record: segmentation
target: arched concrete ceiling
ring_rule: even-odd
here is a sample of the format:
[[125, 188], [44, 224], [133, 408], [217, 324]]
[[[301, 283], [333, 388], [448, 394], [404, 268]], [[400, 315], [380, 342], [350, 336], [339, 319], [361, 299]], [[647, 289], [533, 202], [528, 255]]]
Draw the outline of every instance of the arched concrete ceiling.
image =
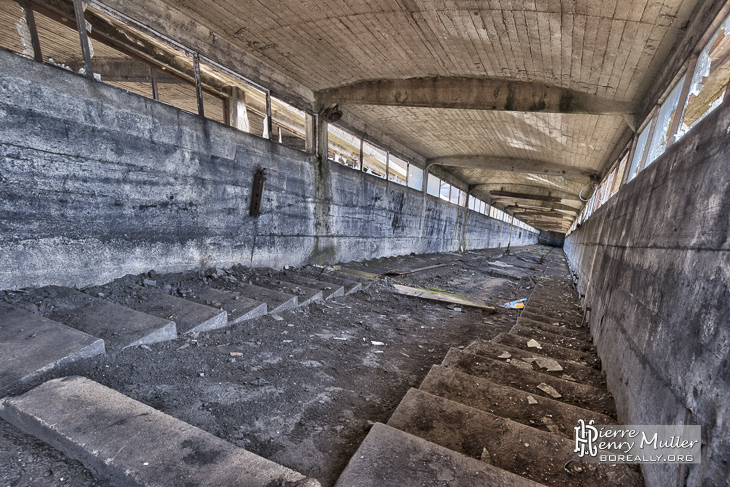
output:
[[[246, 55], [284, 74], [333, 103], [340, 102], [346, 115], [376, 128], [428, 159], [464, 157], [476, 162], [480, 158], [490, 163], [440, 167], [471, 185], [505, 180], [501, 172], [511, 175], [510, 183], [534, 191], [578, 194], [591, 173], [605, 173], [636, 123], [630, 114], [640, 105], [677, 41], [699, 0], [519, 0], [505, 1], [405, 0], [327, 0], [321, 1], [283, 0], [163, 0], [239, 48]], [[466, 87], [511, 81], [516, 98], [510, 103], [502, 91], [493, 107], [473, 93], [458, 96]], [[428, 103], [429, 81], [407, 82], [414, 79], [463, 80], [461, 85]], [[579, 110], [561, 110], [561, 93], [589, 103]], [[520, 170], [535, 161], [536, 173], [517, 171], [509, 160], [521, 160]], [[559, 166], [566, 168], [565, 179], [551, 179]], [[549, 86], [544, 105], [539, 103], [542, 86]], [[378, 84], [389, 87], [390, 92], [376, 92]], [[570, 208], [583, 205], [576, 197]], [[505, 171], [498, 171], [500, 160], [505, 163]]]

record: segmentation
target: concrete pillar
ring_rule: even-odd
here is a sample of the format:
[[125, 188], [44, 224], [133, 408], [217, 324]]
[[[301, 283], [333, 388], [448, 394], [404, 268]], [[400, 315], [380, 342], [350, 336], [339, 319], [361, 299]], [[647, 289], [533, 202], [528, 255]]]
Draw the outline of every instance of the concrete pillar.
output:
[[245, 92], [239, 88], [231, 87], [228, 94], [228, 103], [229, 125], [238, 129], [244, 132], [250, 132], [250, 128], [249, 123], [245, 98]]
[[317, 155], [321, 160], [323, 162], [327, 161], [328, 155], [328, 122], [322, 113], [317, 115], [316, 119]]
[[305, 115], [305, 152], [309, 154], [316, 154], [316, 124], [315, 115], [307, 113]]

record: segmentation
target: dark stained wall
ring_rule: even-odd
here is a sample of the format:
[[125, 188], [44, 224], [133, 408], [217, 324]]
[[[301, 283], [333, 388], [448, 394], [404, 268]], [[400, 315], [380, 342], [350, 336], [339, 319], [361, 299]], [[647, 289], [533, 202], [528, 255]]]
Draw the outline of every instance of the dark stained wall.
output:
[[608, 384], [615, 397], [622, 422], [630, 424], [698, 424], [703, 426], [702, 463], [683, 470], [676, 465], [644, 466], [648, 487], [687, 486], [726, 486], [730, 475], [730, 236], [730, 107], [726, 102], [629, 183], [566, 239], [565, 248], [572, 268], [579, 277], [578, 286], [590, 311], [589, 320], [607, 375]]
[[[326, 161], [320, 164], [314, 157], [74, 74], [0, 51], [0, 289], [50, 284], [81, 285], [106, 282], [121, 275], [155, 269], [161, 272], [196, 268], [204, 258], [218, 265], [280, 266], [342, 261], [418, 252], [428, 252], [537, 243], [537, 235], [384, 180]], [[252, 182], [257, 167], [268, 171], [261, 217], [248, 216]]]

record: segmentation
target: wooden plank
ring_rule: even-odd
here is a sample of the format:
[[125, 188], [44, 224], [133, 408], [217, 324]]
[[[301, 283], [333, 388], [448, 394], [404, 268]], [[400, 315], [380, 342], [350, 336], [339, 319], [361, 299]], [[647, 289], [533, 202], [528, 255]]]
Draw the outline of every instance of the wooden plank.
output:
[[394, 287], [399, 294], [430, 300], [478, 308], [494, 312], [496, 312], [496, 308], [488, 305], [482, 301], [469, 298], [461, 298], [446, 292], [434, 292], [429, 290], [394, 284]]

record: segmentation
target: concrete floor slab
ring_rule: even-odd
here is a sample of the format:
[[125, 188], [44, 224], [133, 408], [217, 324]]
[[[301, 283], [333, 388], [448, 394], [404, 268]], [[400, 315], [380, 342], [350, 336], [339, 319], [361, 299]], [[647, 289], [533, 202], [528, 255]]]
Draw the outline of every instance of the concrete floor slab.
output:
[[[616, 416], [615, 407], [613, 399], [607, 391], [582, 384], [560, 379], [546, 374], [520, 368], [481, 356], [463, 352], [457, 349], [452, 348], [445, 357], [441, 365], [454, 368], [464, 373], [478, 377], [482, 377], [496, 383], [518, 388], [527, 392], [556, 400], [579, 407], [592, 410], [612, 417]], [[540, 389], [542, 383], [554, 388], [561, 396], [556, 397]]]
[[104, 353], [105, 349], [103, 340], [30, 312], [0, 303], [0, 397], [4, 396], [15, 384], [25, 384], [36, 379], [45, 373], [61, 365]]
[[570, 360], [582, 365], [588, 366], [596, 369], [600, 369], [600, 359], [594, 354], [569, 349], [548, 343], [543, 343], [538, 340], [537, 341], [541, 348], [531, 347], [528, 346], [529, 338], [509, 333], [501, 333], [491, 340], [494, 343], [522, 349], [539, 355], [551, 357], [558, 360]]
[[49, 381], [21, 396], [0, 400], [0, 416], [11, 424], [62, 451], [68, 456], [79, 460], [99, 477], [113, 484], [142, 486], [165, 485], [225, 486], [230, 485], [286, 485], [319, 486], [318, 481], [306, 479], [303, 475], [247, 451], [88, 379], [80, 377], [69, 377]]
[[267, 303], [268, 314], [273, 314], [297, 307], [299, 302], [297, 296], [290, 294], [281, 292], [255, 285], [240, 283], [237, 288], [243, 295], [250, 299]]
[[483, 458], [497, 467], [547, 485], [559, 485], [563, 487], [594, 487], [641, 486], [641, 476], [624, 464], [610, 466], [569, 463], [579, 458], [573, 451], [573, 442], [567, 438], [535, 429], [489, 413], [415, 389], [410, 389], [388, 422], [389, 426], [399, 429], [473, 458]]
[[272, 290], [285, 294], [296, 296], [298, 301], [297, 306], [306, 306], [314, 302], [318, 302], [323, 300], [323, 292], [319, 289], [310, 287], [289, 281], [279, 279], [275, 277], [259, 276], [252, 277], [253, 283], [257, 286], [263, 287]]
[[28, 293], [19, 307], [34, 307], [42, 311], [43, 316], [104, 340], [107, 350], [120, 350], [128, 347], [170, 340], [177, 338], [176, 326], [173, 321], [154, 316], [64, 287], [56, 286], [47, 286]]
[[542, 485], [475, 459], [463, 455], [413, 435], [376, 422], [339, 478], [336, 487], [441, 487], [445, 485], [464, 487], [537, 487]]
[[[582, 419], [587, 422], [592, 419], [599, 425], [611, 425], [617, 423], [614, 419], [601, 414], [544, 397], [536, 397], [527, 392], [511, 387], [495, 383], [483, 378], [472, 376], [455, 369], [436, 365], [432, 367], [419, 389], [425, 392], [503, 417], [540, 430], [560, 435], [574, 440], [574, 427], [579, 425], [578, 420]], [[527, 398], [532, 397], [532, 402]]]
[[[503, 362], [514, 359], [522, 360], [527, 359], [526, 363], [533, 362], [531, 365], [533, 370], [562, 379], [565, 374], [577, 382], [599, 388], [606, 388], [606, 381], [601, 372], [593, 368], [580, 365], [574, 362], [567, 360], [556, 360], [563, 370], [561, 371], [550, 372], [534, 363], [532, 359], [543, 356], [532, 352], [516, 348], [490, 342], [484, 340], [478, 339], [465, 348], [464, 352], [481, 355], [494, 360], [499, 360]], [[506, 351], [509, 356], [505, 355]]]
[[529, 327], [520, 324], [516, 324], [512, 328], [509, 333], [534, 339], [541, 343], [547, 343], [574, 350], [591, 353], [595, 353], [595, 348], [592, 343], [586, 341], [557, 334], [544, 331], [538, 328]]
[[337, 297], [344, 296], [344, 286], [306, 277], [291, 271], [283, 271], [282, 276], [288, 281], [300, 284], [314, 289], [318, 289], [322, 291], [324, 300], [328, 300]]
[[175, 322], [179, 334], [206, 331], [220, 328], [228, 325], [227, 315], [225, 311], [185, 299], [169, 295], [156, 288], [147, 288], [138, 286], [116, 290], [112, 290], [110, 294], [96, 292], [97, 288], [86, 289], [86, 293], [103, 298], [145, 313]]
[[208, 287], [201, 288], [194, 296], [185, 297], [189, 300], [223, 310], [227, 313], [227, 319], [228, 325], [232, 325], [261, 316], [266, 315], [268, 311], [267, 303], [246, 297], [238, 293], [233, 293]]

